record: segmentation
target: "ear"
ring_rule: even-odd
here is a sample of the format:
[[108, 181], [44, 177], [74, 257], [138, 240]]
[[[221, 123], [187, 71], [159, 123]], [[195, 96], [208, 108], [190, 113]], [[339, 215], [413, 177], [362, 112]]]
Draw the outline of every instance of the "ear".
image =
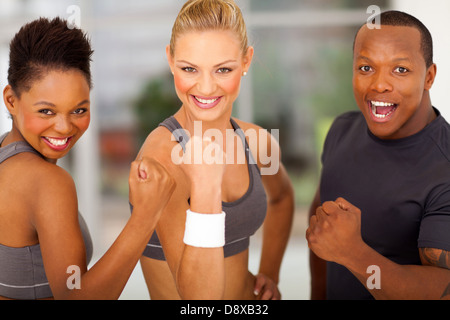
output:
[[434, 82], [436, 75], [437, 71], [437, 67], [436, 64], [433, 64], [427, 69], [426, 74], [424, 89], [426, 90], [430, 90]]
[[244, 56], [243, 61], [243, 69], [246, 73], [248, 71], [252, 62], [253, 57], [254, 53], [254, 48], [251, 46], [249, 46]]
[[174, 62], [173, 57], [170, 51], [171, 51], [170, 49], [170, 45], [167, 45], [166, 48], [166, 54], [170, 69], [171, 69], [171, 73], [174, 74]]
[[16, 103], [18, 100], [18, 99], [13, 89], [12, 89], [11, 85], [8, 85], [4, 88], [3, 93], [3, 97], [4, 103], [8, 110], [11, 115], [15, 115], [17, 109], [16, 107]]

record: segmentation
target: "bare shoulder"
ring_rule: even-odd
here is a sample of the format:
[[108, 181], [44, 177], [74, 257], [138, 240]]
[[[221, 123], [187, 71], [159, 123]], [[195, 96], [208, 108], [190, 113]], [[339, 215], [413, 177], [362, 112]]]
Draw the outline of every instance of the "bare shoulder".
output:
[[8, 175], [15, 176], [26, 193], [32, 191], [33, 194], [39, 194], [48, 191], [49, 189], [55, 191], [74, 188], [74, 183], [72, 177], [66, 170], [55, 164], [49, 162], [37, 155], [28, 152], [19, 154], [14, 157], [14, 161], [7, 163], [8, 167], [4, 168], [8, 171]]
[[40, 219], [48, 217], [50, 219], [56, 218], [54, 212], [59, 214], [63, 213], [67, 216], [74, 216], [77, 212], [77, 201], [75, 184], [70, 174], [65, 170], [59, 166], [48, 162], [36, 154], [26, 152], [19, 154], [8, 160], [3, 168], [2, 176], [9, 181], [9, 186], [7, 193], [18, 210], [26, 215], [33, 225]]
[[[182, 156], [182, 149], [179, 143], [175, 139], [171, 132], [167, 128], [159, 126], [149, 134], [141, 148], [137, 157], [138, 160], [141, 157], [153, 158], [159, 162], [171, 175], [176, 182], [176, 190], [173, 194], [186, 194], [186, 190], [188, 190], [186, 177], [177, 162], [173, 160], [174, 155], [178, 156]], [[171, 199], [176, 199], [173, 195]]]
[[172, 150], [177, 146], [178, 142], [174, 138], [171, 132], [167, 128], [159, 126], [155, 129], [149, 134], [141, 148], [137, 158], [142, 156], [147, 157], [154, 158], [162, 164], [166, 166], [170, 166], [170, 158]]
[[[72, 176], [64, 169], [58, 165], [50, 163], [40, 158], [33, 163], [33, 181], [32, 185], [38, 186], [38, 189], [34, 191], [36, 195], [36, 202], [42, 207], [49, 208], [43, 211], [49, 211], [52, 207], [60, 209], [57, 211], [70, 212], [69, 207], [73, 207], [77, 210], [77, 200], [76, 187]], [[62, 208], [66, 208], [66, 210], [60, 210]]]

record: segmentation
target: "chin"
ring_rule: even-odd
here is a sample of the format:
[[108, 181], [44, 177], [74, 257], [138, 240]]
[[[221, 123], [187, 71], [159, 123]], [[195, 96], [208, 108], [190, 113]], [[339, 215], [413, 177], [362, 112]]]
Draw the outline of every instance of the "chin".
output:
[[231, 113], [230, 112], [230, 116], [228, 116], [228, 112], [225, 110], [218, 108], [206, 110], [196, 108], [192, 114], [194, 117], [196, 122], [197, 121], [214, 122], [222, 119], [225, 117], [230, 117]]

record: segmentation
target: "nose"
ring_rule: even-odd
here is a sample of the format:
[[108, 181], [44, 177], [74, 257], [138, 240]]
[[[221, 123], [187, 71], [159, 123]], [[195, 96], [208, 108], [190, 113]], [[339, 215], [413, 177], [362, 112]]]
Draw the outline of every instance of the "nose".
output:
[[389, 76], [387, 73], [383, 72], [378, 72], [374, 74], [372, 83], [371, 88], [375, 91], [379, 93], [389, 92], [393, 90], [393, 86], [389, 80]]
[[58, 115], [55, 120], [54, 128], [56, 132], [57, 132], [62, 135], [68, 134], [72, 131], [73, 127], [73, 125], [69, 116], [62, 115]]
[[214, 93], [216, 89], [216, 82], [213, 75], [212, 75], [208, 73], [203, 73], [199, 78], [197, 84], [197, 88], [200, 94], [205, 95], [203, 96], [208, 96]]

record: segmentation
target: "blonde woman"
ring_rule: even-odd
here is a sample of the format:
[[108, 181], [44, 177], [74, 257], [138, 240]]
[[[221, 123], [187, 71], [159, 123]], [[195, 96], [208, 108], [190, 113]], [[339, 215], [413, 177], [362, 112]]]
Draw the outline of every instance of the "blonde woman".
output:
[[[141, 259], [142, 268], [152, 299], [280, 299], [281, 295], [278, 289], [280, 267], [290, 233], [293, 214], [293, 189], [282, 163], [276, 173], [261, 176], [261, 171], [266, 165], [261, 164], [261, 155], [279, 155], [279, 147], [274, 138], [266, 131], [254, 124], [231, 118], [233, 104], [239, 94], [241, 79], [250, 68], [254, 50], [248, 43], [246, 28], [240, 9], [232, 0], [192, 0], [185, 3], [174, 24], [170, 44], [166, 49], [169, 65], [174, 77], [175, 89], [182, 104], [180, 109], [149, 135], [141, 149], [140, 156], [152, 155], [169, 170], [177, 182], [176, 189], [164, 210], [156, 229]], [[249, 249], [249, 237], [264, 223], [262, 256], [258, 275], [251, 274], [248, 269]], [[184, 161], [192, 158], [196, 145], [205, 156], [207, 150], [216, 150], [215, 159], [226, 159], [226, 161]], [[257, 141], [247, 141], [245, 132], [259, 132]], [[203, 139], [212, 129], [216, 134], [214, 142]], [[233, 161], [245, 152], [244, 162]], [[184, 158], [178, 159], [180, 149], [184, 154]], [[280, 162], [279, 156], [271, 162]], [[225, 151], [221, 157], [219, 151]]]

